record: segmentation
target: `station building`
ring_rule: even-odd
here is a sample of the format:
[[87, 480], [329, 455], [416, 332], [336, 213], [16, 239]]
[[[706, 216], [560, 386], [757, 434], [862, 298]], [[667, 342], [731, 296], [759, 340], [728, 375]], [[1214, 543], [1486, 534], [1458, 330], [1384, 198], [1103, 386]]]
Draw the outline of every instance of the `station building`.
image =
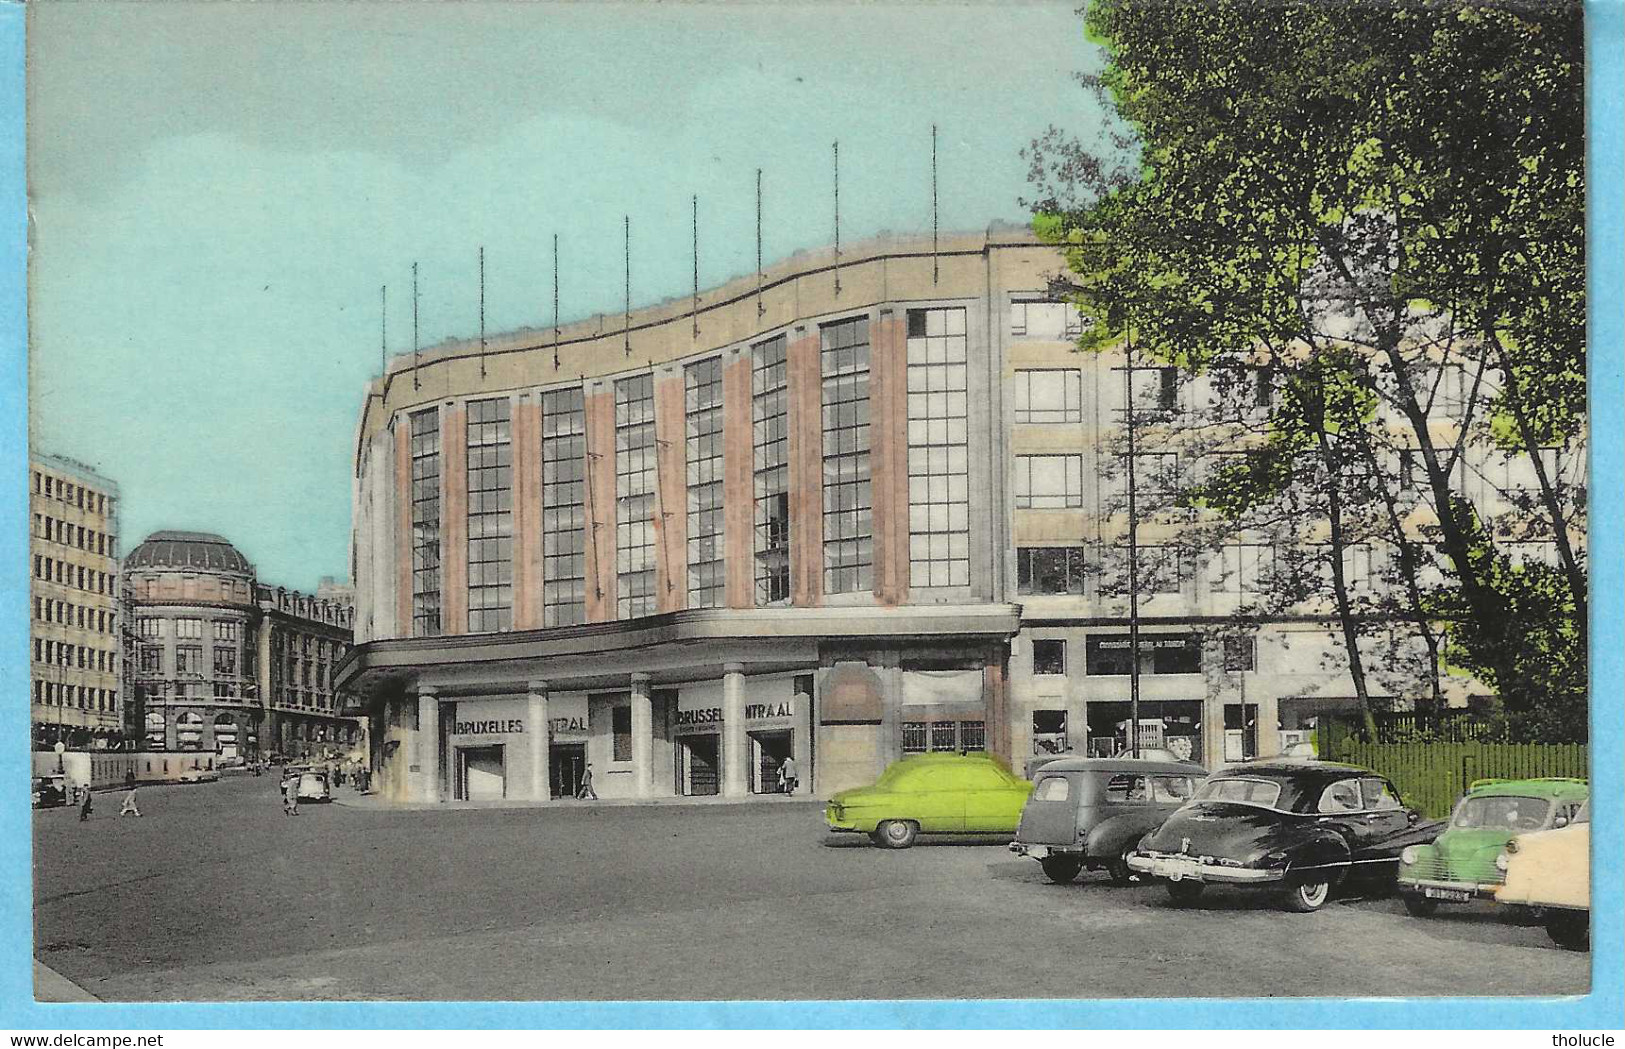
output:
[[[1129, 733], [1128, 604], [1088, 580], [1087, 565], [1124, 540], [1124, 518], [1111, 510], [1111, 461], [1127, 395], [1121, 353], [1080, 354], [1073, 343], [1088, 319], [1046, 293], [1065, 260], [1020, 227], [928, 240], [889, 238], [796, 256], [764, 273], [648, 309], [397, 355], [361, 405], [354, 460], [355, 648], [338, 668], [337, 685], [371, 721], [372, 763], [385, 795], [400, 800], [570, 797], [590, 764], [599, 797], [738, 795], [775, 790], [778, 764], [793, 755], [803, 790], [820, 796], [870, 781], [892, 760], [915, 751], [988, 749], [1020, 771], [1033, 756], [1120, 751]], [[1218, 573], [1195, 565], [1141, 588], [1142, 741], [1209, 763], [1271, 754], [1316, 712], [1352, 704], [1349, 678], [1315, 657], [1337, 644], [1326, 614], [1288, 616], [1238, 645], [1215, 632], [1242, 599]], [[1164, 396], [1162, 376], [1134, 374], [1135, 396]]]

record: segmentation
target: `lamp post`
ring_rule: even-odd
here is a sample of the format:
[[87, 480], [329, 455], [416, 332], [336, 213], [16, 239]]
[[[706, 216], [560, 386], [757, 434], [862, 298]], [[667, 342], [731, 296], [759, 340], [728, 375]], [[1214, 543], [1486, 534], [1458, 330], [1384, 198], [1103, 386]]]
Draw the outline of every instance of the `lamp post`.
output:
[[1133, 349], [1131, 340], [1125, 342], [1124, 350], [1125, 400], [1125, 417], [1127, 433], [1127, 469], [1130, 629], [1130, 729], [1129, 738], [1132, 758], [1140, 758], [1140, 677], [1139, 654], [1137, 512], [1135, 473], [1136, 427], [1133, 397]]

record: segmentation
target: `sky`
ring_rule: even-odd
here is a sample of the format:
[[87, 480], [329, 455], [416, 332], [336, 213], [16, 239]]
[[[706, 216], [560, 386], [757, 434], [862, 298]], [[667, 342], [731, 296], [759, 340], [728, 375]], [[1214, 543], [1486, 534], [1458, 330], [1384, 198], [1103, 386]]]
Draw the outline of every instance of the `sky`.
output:
[[765, 262], [832, 241], [831, 143], [840, 140], [842, 242], [881, 232], [930, 230], [930, 127], [937, 124], [941, 228], [949, 230], [1025, 221], [1022, 147], [1051, 123], [1089, 137], [1105, 118], [1073, 76], [1102, 62], [1069, 1], [1056, 4], [730, 4], [62, 3], [29, 7], [28, 148], [31, 219], [30, 394], [33, 447], [86, 462], [122, 486], [122, 551], [163, 527], [216, 532], [234, 542], [268, 582], [313, 590], [321, 576], [348, 576], [353, 438], [366, 383], [380, 368], [380, 286], [388, 284], [388, 352], [411, 352], [410, 265], [419, 262], [421, 344], [478, 334], [478, 248], [485, 247], [487, 331], [552, 325], [552, 236], [558, 234], [563, 322], [622, 306], [622, 215], [631, 217], [633, 308], [691, 289], [690, 199], [698, 193], [702, 289], [755, 268], [755, 170], [763, 169]]

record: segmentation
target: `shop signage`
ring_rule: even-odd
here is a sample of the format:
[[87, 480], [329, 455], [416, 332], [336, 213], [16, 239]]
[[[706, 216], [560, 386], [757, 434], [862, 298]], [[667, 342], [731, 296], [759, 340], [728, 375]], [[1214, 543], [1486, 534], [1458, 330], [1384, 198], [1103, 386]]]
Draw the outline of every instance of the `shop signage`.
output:
[[524, 731], [522, 719], [513, 718], [511, 719], [496, 719], [461, 721], [454, 722], [452, 735], [462, 735], [517, 734]]
[[720, 708], [705, 708], [692, 710], [677, 710], [675, 723], [680, 726], [713, 723], [722, 723], [724, 714]]
[[549, 722], [553, 734], [586, 733], [588, 730], [585, 717], [569, 716], [551, 718]]
[[747, 720], [755, 720], [793, 716], [792, 704], [787, 701], [771, 703], [746, 705], [744, 715]]

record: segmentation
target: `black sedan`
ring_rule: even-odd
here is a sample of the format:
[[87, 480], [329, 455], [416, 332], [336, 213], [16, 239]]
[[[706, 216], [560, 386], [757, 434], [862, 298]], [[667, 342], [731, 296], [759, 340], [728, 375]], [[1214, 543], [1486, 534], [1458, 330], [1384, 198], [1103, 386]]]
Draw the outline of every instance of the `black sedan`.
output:
[[1361, 886], [1379, 891], [1393, 889], [1400, 851], [1407, 846], [1430, 842], [1442, 831], [1443, 822], [1423, 822], [1417, 813], [1405, 808], [1391, 783], [1378, 774], [1356, 766], [1324, 762], [1258, 762], [1214, 772], [1191, 801], [1173, 813], [1162, 826], [1144, 837], [1127, 861], [1132, 871], [1164, 881], [1175, 902], [1191, 902], [1211, 883], [1266, 888], [1280, 892], [1286, 909], [1303, 912], [1318, 910], [1339, 886]]

